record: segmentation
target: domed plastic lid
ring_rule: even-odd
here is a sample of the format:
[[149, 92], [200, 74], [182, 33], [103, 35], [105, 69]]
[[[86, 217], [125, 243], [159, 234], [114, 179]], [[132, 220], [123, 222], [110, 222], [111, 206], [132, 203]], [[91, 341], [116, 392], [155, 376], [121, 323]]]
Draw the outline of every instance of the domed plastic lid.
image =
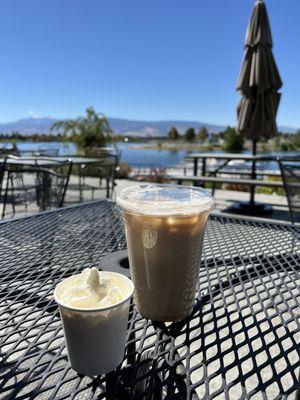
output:
[[157, 215], [193, 214], [197, 213], [208, 212], [212, 209], [214, 204], [213, 199], [208, 191], [201, 188], [181, 186], [151, 184], [147, 185], [143, 184], [128, 187], [122, 190], [120, 194], [117, 198], [117, 202], [121, 207], [123, 211], [136, 214]]

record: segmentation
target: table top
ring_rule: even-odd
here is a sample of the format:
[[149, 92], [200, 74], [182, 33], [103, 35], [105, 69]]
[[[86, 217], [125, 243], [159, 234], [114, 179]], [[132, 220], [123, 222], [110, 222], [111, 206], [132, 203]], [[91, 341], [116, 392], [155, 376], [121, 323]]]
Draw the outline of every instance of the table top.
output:
[[75, 206], [0, 223], [0, 331], [1, 343], [0, 370], [0, 393], [7, 399], [127, 399], [143, 398], [143, 393], [169, 399], [268, 399], [291, 398], [300, 387], [297, 376], [300, 364], [300, 293], [299, 288], [300, 230], [292, 226], [270, 224], [211, 215], [208, 224], [200, 273], [198, 298], [191, 316], [186, 320], [170, 324], [157, 323], [144, 319], [132, 307], [129, 318], [128, 344], [123, 363], [114, 373], [94, 379], [77, 375], [68, 364], [62, 329], [57, 307], [52, 296], [54, 286], [64, 278], [78, 272], [84, 267], [101, 266], [101, 257], [126, 247], [124, 233], [120, 217], [113, 202], [104, 200]]
[[[84, 164], [97, 163], [102, 160], [99, 158], [81, 157], [77, 157], [72, 157], [36, 157], [38, 158], [31, 157], [9, 158], [7, 160], [8, 163], [13, 164], [18, 164], [22, 163], [22, 164], [30, 166], [34, 166], [37, 165], [46, 167], [47, 166], [51, 166], [56, 163], [71, 160], [73, 164]], [[5, 159], [1, 158], [0, 163], [3, 163]]]
[[200, 159], [209, 158], [220, 159], [225, 160], [223, 159], [240, 160], [247, 160], [245, 161], [252, 160], [270, 160], [277, 159], [273, 156], [260, 156], [258, 155], [254, 156], [250, 154], [246, 154], [226, 153], [191, 153], [187, 155], [189, 156], [187, 157], [196, 159], [195, 158]]
[[[198, 153], [194, 152], [196, 153], [190, 153], [186, 156], [189, 158], [198, 159], [205, 159], [209, 158], [210, 159], [233, 160], [258, 161], [276, 161], [278, 157], [271, 155], [266, 155], [260, 154], [255, 156], [250, 154], [224, 153]], [[293, 161], [297, 160], [300, 161], [299, 156], [298, 157], [294, 156], [296, 157], [282, 157], [283, 160], [288, 161]]]

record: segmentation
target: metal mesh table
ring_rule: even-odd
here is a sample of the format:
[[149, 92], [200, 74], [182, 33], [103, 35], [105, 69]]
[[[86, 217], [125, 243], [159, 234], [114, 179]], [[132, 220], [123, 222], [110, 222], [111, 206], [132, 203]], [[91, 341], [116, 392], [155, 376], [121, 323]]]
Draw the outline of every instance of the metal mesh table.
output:
[[139, 399], [293, 399], [299, 386], [298, 375], [300, 363], [300, 293], [299, 289], [300, 279], [299, 262], [300, 256], [299, 229], [284, 225], [267, 224], [213, 216], [209, 220], [200, 275], [198, 299], [190, 319], [170, 324], [156, 323], [142, 318], [133, 307], [130, 312], [126, 353], [122, 366], [113, 373], [93, 379], [77, 375], [69, 366], [57, 307], [52, 298], [53, 288], [60, 281], [85, 267], [101, 265], [101, 257], [116, 250], [125, 249], [125, 239], [122, 224], [113, 202], [99, 201], [0, 223], [0, 399]]

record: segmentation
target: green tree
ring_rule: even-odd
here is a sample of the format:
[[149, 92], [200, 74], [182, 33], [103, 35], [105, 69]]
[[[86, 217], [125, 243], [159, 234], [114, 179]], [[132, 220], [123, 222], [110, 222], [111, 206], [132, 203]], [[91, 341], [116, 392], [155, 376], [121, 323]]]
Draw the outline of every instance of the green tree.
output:
[[218, 144], [220, 137], [219, 133], [213, 133], [210, 135], [209, 142], [212, 144]]
[[17, 131], [13, 131], [11, 135], [11, 138], [18, 140], [22, 140], [22, 135], [19, 131], [15, 130]]
[[176, 141], [180, 138], [179, 132], [178, 131], [176, 127], [171, 127], [168, 133], [168, 136], [169, 140]]
[[208, 136], [208, 132], [206, 128], [205, 127], [201, 127], [203, 128], [200, 128], [198, 135], [199, 140], [203, 143], [207, 140]]
[[261, 138], [260, 143], [261, 147], [261, 151], [265, 153], [266, 152], [268, 152], [269, 148], [269, 143], [267, 139], [265, 138]]
[[86, 111], [86, 116], [71, 120], [64, 120], [56, 122], [52, 127], [51, 130], [59, 131], [63, 135], [64, 139], [71, 139], [81, 147], [86, 148], [101, 147], [112, 141], [112, 130], [106, 117], [102, 114], [97, 113], [91, 106]]
[[297, 149], [295, 150], [300, 150], [300, 130], [299, 130], [293, 135], [292, 140], [292, 142], [293, 146]]
[[195, 141], [196, 135], [194, 128], [190, 127], [192, 128], [188, 128], [185, 133], [184, 138], [185, 136], [185, 141], [190, 142], [191, 142]]
[[224, 134], [224, 138], [225, 142], [224, 143], [223, 148], [225, 151], [234, 152], [239, 152], [243, 150], [243, 143], [244, 143], [242, 135], [237, 132], [234, 128], [230, 127], [229, 127], [225, 130]]
[[274, 144], [276, 150], [280, 150], [281, 142], [282, 134], [281, 132], [277, 132], [273, 140]]

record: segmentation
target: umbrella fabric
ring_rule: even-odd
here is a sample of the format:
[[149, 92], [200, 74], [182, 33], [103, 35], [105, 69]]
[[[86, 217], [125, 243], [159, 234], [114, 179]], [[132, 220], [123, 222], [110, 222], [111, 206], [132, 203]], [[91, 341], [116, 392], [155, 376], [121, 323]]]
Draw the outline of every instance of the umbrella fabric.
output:
[[271, 51], [263, 47], [259, 47], [257, 48], [246, 48], [244, 60], [238, 84], [238, 90], [246, 94], [251, 94], [254, 89], [256, 89], [260, 92], [264, 92], [269, 89], [278, 90], [282, 85], [281, 79], [276, 64], [274, 57]]
[[273, 44], [271, 30], [268, 16], [267, 11], [265, 5], [262, 0], [257, 2], [253, 12], [247, 32], [245, 45], [250, 47], [254, 47], [259, 44], [263, 45], [267, 45], [272, 48]]
[[237, 88], [241, 93], [242, 97], [237, 109], [238, 121], [237, 129], [248, 139], [257, 140], [262, 137], [266, 138], [270, 138], [277, 132], [276, 117], [280, 99], [280, 94], [276, 92], [281, 88], [282, 84], [280, 76], [272, 51], [272, 38], [270, 26], [266, 8], [263, 1], [259, 0], [255, 6], [247, 32], [245, 46], [245, 53]]
[[254, 100], [252, 96], [244, 96], [241, 100], [238, 107], [238, 113], [239, 117], [237, 129], [240, 131], [244, 132], [246, 137], [253, 140], [258, 140], [260, 137], [271, 138], [277, 130], [276, 121], [276, 116], [280, 100], [280, 94], [269, 91], [268, 92], [256, 95]]

